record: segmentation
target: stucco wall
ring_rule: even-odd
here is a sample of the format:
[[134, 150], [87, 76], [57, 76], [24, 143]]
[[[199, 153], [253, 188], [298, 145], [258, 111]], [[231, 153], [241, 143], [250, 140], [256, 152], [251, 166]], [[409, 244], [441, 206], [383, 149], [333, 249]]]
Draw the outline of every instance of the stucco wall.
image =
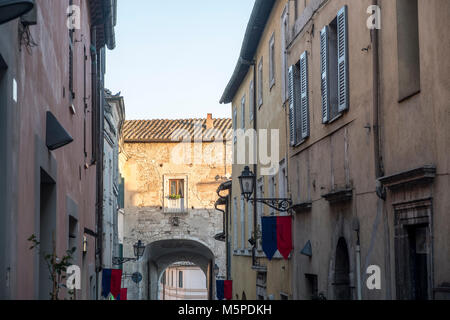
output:
[[[90, 76], [84, 80], [83, 63], [84, 52], [83, 47], [88, 48], [87, 75], [91, 75], [89, 50], [90, 44], [90, 31], [88, 10], [86, 0], [81, 3], [81, 30], [75, 32], [74, 39], [78, 40], [74, 47], [74, 88], [76, 95], [73, 103], [77, 112], [74, 116], [70, 111], [68, 66], [69, 52], [69, 34], [66, 24], [66, 10], [70, 1], [36, 0], [38, 10], [37, 25], [30, 27], [31, 35], [38, 46], [33, 48], [29, 55], [24, 46], [20, 47], [17, 41], [18, 29], [18, 19], [1, 26], [0, 53], [8, 66], [5, 85], [7, 89], [7, 100], [6, 105], [9, 122], [7, 136], [9, 143], [7, 149], [9, 162], [7, 167], [11, 175], [8, 179], [7, 205], [13, 214], [8, 227], [12, 231], [9, 237], [10, 248], [8, 262], [0, 272], [4, 275], [8, 274], [9, 283], [5, 297], [20, 299], [37, 299], [38, 295], [37, 253], [29, 250], [30, 244], [27, 239], [39, 230], [39, 208], [40, 166], [55, 176], [57, 192], [56, 197], [56, 231], [55, 238], [58, 256], [62, 256], [68, 248], [68, 210], [67, 199], [71, 198], [78, 208], [78, 248], [75, 261], [79, 262], [83, 271], [82, 290], [78, 297], [89, 298], [90, 276], [95, 276], [95, 262], [94, 257], [95, 239], [88, 236], [89, 251], [85, 256], [81, 252], [84, 227], [95, 231], [95, 166], [90, 166], [91, 159], [84, 156], [84, 103], [87, 102], [88, 114], [92, 114], [90, 99], [84, 101], [83, 96], [84, 83], [90, 88]], [[51, 153], [45, 146], [46, 111], [51, 111], [74, 139], [73, 143]], [[86, 149], [91, 150], [91, 123], [88, 115], [86, 125]], [[12, 98], [13, 78], [17, 83], [18, 100], [16, 104]], [[52, 167], [44, 167], [47, 162]], [[73, 4], [80, 4], [77, 0]]]

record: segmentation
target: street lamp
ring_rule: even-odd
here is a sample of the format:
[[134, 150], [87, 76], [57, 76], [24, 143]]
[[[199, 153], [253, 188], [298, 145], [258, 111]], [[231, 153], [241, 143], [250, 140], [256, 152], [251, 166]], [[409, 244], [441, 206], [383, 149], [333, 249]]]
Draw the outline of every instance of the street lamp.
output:
[[292, 207], [292, 200], [287, 198], [251, 198], [254, 191], [256, 178], [255, 174], [251, 171], [247, 165], [239, 178], [239, 180], [241, 189], [241, 193], [247, 202], [251, 201], [254, 203], [262, 203], [280, 212], [288, 212]]
[[135, 258], [117, 257], [113, 257], [112, 262], [115, 265], [121, 265], [127, 262], [133, 261], [137, 261], [144, 255], [145, 247], [141, 240], [137, 240], [139, 241], [133, 245], [134, 252]]
[[254, 192], [255, 184], [255, 176], [248, 166], [247, 165], [239, 178], [239, 181], [241, 189], [242, 194], [247, 202], [248, 201], [249, 201], [251, 197]]
[[138, 261], [143, 255], [145, 250], [145, 246], [143, 244], [141, 240], [137, 240], [139, 241], [133, 246], [134, 248], [134, 254]]
[[0, 24], [2, 24], [15, 19], [21, 16], [31, 10], [34, 6], [34, 0], [0, 0]]
[[218, 277], [219, 273], [220, 270], [218, 265], [216, 263], [214, 266], [214, 273], [216, 278]]

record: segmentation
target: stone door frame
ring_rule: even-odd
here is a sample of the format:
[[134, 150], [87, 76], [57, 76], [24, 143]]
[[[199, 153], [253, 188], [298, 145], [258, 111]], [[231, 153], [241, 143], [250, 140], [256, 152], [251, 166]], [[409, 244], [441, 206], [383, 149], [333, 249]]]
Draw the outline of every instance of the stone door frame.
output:
[[432, 213], [433, 209], [432, 202], [432, 198], [423, 199], [403, 202], [393, 204], [394, 210], [394, 220], [395, 234], [394, 238], [395, 244], [396, 298], [400, 300], [411, 299], [412, 286], [410, 269], [409, 242], [408, 227], [424, 225], [427, 229], [427, 270], [428, 298], [433, 300], [433, 232]]

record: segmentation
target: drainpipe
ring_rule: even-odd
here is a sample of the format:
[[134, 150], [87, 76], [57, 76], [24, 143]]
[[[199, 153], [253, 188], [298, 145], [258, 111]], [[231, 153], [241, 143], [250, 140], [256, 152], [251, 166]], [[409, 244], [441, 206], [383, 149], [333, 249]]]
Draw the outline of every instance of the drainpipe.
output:
[[[256, 134], [257, 130], [257, 96], [256, 92], [257, 92], [256, 61], [252, 61], [253, 69], [253, 127]], [[252, 250], [252, 266], [256, 266], [257, 264], [256, 258], [256, 254], [258, 242], [256, 235], [257, 235], [257, 225], [258, 227], [257, 218], [257, 206], [256, 202], [253, 202], [253, 219], [254, 227], [253, 225], [254, 238], [254, 242]], [[255, 175], [253, 198], [255, 199], [257, 198], [256, 181], [258, 175], [257, 170], [257, 161], [255, 161], [254, 167], [253, 171]], [[257, 160], [257, 155], [255, 155]]]
[[[371, 34], [373, 50], [372, 49], [373, 69], [373, 128], [374, 146], [375, 168], [375, 173], [377, 179], [384, 175], [383, 161], [381, 155], [381, 149], [379, 117], [379, 96], [380, 92], [379, 83], [380, 72], [379, 65], [379, 44], [378, 31], [376, 28], [371, 30]], [[372, 0], [372, 5], [379, 6], [379, 0]], [[378, 196], [384, 200], [384, 196], [377, 191]]]

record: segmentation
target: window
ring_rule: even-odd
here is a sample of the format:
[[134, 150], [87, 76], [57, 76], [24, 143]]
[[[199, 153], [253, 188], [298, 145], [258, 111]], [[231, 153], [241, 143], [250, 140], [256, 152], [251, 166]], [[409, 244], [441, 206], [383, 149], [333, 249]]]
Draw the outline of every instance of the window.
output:
[[[269, 198], [275, 198], [276, 183], [275, 182], [275, 176], [271, 176], [269, 179]], [[272, 208], [270, 208], [270, 214], [273, 215], [275, 214], [275, 210]]]
[[270, 88], [272, 88], [275, 83], [275, 34], [273, 34], [270, 40], [269, 45], [269, 72]]
[[337, 17], [328, 25], [321, 30], [320, 38], [321, 74], [322, 115], [322, 122], [325, 124], [331, 122], [349, 108], [349, 90], [348, 61], [348, 47], [347, 6], [344, 6], [338, 13]]
[[[74, 43], [74, 35], [75, 29], [69, 29], [69, 80], [69, 87], [70, 99], [74, 99], [75, 98], [74, 87], [74, 79], [73, 81], [74, 74], [73, 76], [74, 70], [74, 55], [73, 51]], [[69, 6], [73, 6], [73, 0], [69, 0]]]
[[282, 101], [283, 105], [289, 97], [288, 74], [287, 50], [286, 50], [288, 38], [288, 23], [289, 25], [288, 18], [288, 4], [285, 9], [281, 18], [281, 55], [282, 77]]
[[179, 288], [183, 288], [183, 272], [181, 271], [179, 271]]
[[163, 198], [164, 206], [164, 213], [187, 213], [188, 203], [187, 184], [188, 180], [187, 176], [179, 175], [167, 176], [166, 174], [164, 177], [164, 200]]
[[250, 83], [249, 92], [249, 112], [250, 116], [249, 117], [250, 121], [253, 121], [254, 117], [254, 86], [253, 79]]
[[318, 276], [313, 274], [305, 274], [306, 282], [305, 281], [306, 287], [306, 292], [308, 292], [309, 298], [312, 300], [317, 300], [318, 298]]
[[170, 191], [169, 192], [169, 197], [173, 199], [178, 198], [184, 198], [184, 180], [180, 179], [173, 179], [169, 180]]
[[238, 143], [237, 142], [236, 130], [237, 128], [237, 111], [235, 106], [233, 109], [233, 124], [234, 134], [235, 132], [234, 137], [234, 144]]
[[309, 137], [310, 133], [309, 106], [308, 66], [308, 55], [306, 51], [302, 53], [302, 54], [298, 63], [289, 68], [289, 116], [290, 138], [291, 147], [299, 144]]
[[399, 100], [400, 102], [420, 92], [420, 60], [419, 37], [418, 12], [418, 0], [397, 0], [397, 27], [398, 49]]
[[[257, 205], [257, 231], [260, 232], [262, 231], [261, 224], [261, 218], [263, 214], [263, 207], [262, 203], [258, 202]], [[257, 182], [257, 198], [264, 198], [264, 182], [263, 178], [259, 178]], [[259, 237], [258, 244], [258, 250], [262, 251], [262, 242], [261, 237]]]
[[258, 65], [258, 103], [258, 107], [261, 107], [263, 103], [263, 60], [262, 57]]
[[287, 177], [286, 166], [286, 162], [287, 161], [283, 160], [280, 162], [279, 179], [279, 197], [282, 198], [287, 198]]
[[244, 95], [241, 100], [241, 128], [244, 129], [245, 129], [245, 111], [246, 99], [245, 95]]

